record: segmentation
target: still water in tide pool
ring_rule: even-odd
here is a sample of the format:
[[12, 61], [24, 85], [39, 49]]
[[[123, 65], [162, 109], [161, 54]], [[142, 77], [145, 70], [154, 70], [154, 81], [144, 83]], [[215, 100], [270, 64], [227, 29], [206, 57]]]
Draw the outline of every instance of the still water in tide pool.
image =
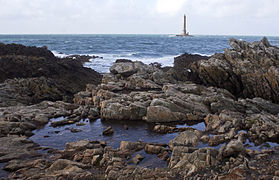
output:
[[[58, 127], [54, 127], [50, 126], [51, 122], [61, 120], [65, 118], [63, 117], [51, 119], [49, 123], [45, 127], [33, 131], [34, 135], [30, 139], [42, 146], [47, 147], [58, 149], [64, 149], [67, 142], [71, 142], [85, 139], [102, 141], [106, 141], [108, 145], [114, 148], [118, 148], [121, 141], [138, 141], [158, 143], [167, 143], [178, 135], [178, 133], [166, 134], [160, 134], [153, 132], [154, 124], [147, 123], [143, 121], [106, 121], [99, 119], [94, 121], [90, 121], [87, 119], [79, 121], [85, 124], [84, 126], [78, 126], [75, 124], [62, 126]], [[102, 133], [109, 126], [113, 128], [114, 132], [112, 136], [103, 136]], [[201, 130], [205, 130], [205, 126], [203, 122], [193, 125], [194, 128]], [[71, 129], [78, 129], [82, 131], [75, 133], [71, 133]], [[186, 127], [191, 125], [184, 124], [182, 125], [177, 125], [180, 127]], [[125, 128], [128, 127], [128, 129]]]

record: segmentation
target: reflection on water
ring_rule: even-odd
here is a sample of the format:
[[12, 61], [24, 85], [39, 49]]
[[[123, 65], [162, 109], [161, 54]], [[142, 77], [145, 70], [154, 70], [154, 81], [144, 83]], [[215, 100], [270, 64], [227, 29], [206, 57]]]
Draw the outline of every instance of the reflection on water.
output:
[[189, 127], [189, 126], [193, 128], [201, 131], [205, 131], [206, 127], [204, 122], [190, 121], [188, 122], [183, 123], [185, 124], [179, 124], [175, 126], [178, 128]]
[[5, 163], [0, 163], [0, 180], [2, 176], [2, 178], [3, 178], [8, 176], [8, 172], [1, 169], [7, 164]]
[[[63, 150], [66, 143], [85, 139], [102, 141], [106, 141], [107, 145], [115, 148], [119, 148], [120, 142], [123, 141], [131, 141], [135, 142], [140, 140], [141, 141], [149, 143], [163, 143], [168, 144], [169, 141], [176, 137], [179, 133], [164, 134], [160, 134], [153, 131], [155, 124], [147, 123], [143, 121], [106, 121], [99, 119], [92, 121], [88, 119], [81, 120], [79, 124], [84, 123], [84, 126], [77, 126], [77, 124], [74, 124], [57, 127], [50, 127], [51, 122], [56, 121], [62, 120], [65, 118], [63, 117], [51, 119], [49, 123], [41, 129], [34, 130], [33, 132], [35, 135], [29, 138], [41, 146]], [[181, 124], [177, 125], [173, 124], [167, 124], [178, 127], [176, 128], [191, 127], [205, 132], [206, 127], [204, 122], [188, 122]], [[276, 143], [268, 142], [263, 144], [260, 146], [256, 146], [252, 143], [247, 140], [245, 144], [247, 149], [259, 150], [269, 148], [273, 148], [279, 145]], [[114, 133], [112, 136], [103, 136], [102, 133], [109, 126], [113, 127]], [[205, 147], [209, 147], [208, 144], [199, 143], [198, 148]], [[213, 147], [214, 148], [219, 149], [223, 144]], [[75, 133], [71, 132], [73, 129], [78, 131]], [[210, 138], [214, 135], [209, 134]], [[241, 130], [237, 133], [243, 132]], [[248, 133], [245, 130], [244, 133]]]
[[[85, 124], [84, 126], [78, 126], [75, 124], [68, 125], [57, 127], [51, 127], [50, 124], [51, 122], [64, 119], [62, 117], [57, 119], [53, 118], [44, 128], [33, 131], [35, 135], [29, 138], [43, 147], [48, 147], [58, 149], [64, 149], [67, 142], [71, 142], [85, 139], [103, 141], [103, 140], [107, 142], [107, 145], [111, 146], [114, 148], [118, 148], [121, 141], [136, 141], [140, 140], [144, 142], [163, 143], [168, 143], [172, 139], [178, 135], [178, 133], [166, 134], [160, 134], [153, 132], [154, 124], [150, 124], [142, 121], [105, 121], [100, 119], [91, 122], [87, 119], [79, 121]], [[114, 132], [113, 136], [103, 136], [102, 133], [109, 126], [113, 128]], [[70, 129], [78, 129], [83, 130], [76, 133], [72, 133]]]

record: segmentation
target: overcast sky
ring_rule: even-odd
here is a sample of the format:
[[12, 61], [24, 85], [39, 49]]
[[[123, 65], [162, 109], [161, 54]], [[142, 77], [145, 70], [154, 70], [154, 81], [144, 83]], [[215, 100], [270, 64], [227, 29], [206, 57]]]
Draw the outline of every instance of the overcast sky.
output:
[[181, 33], [182, 29], [182, 19], [184, 12], [187, 16], [188, 24], [188, 30], [190, 34], [219, 35], [272, 35], [279, 36], [279, 0], [0, 0], [0, 34], [54, 34], [75, 33], [84, 34], [120, 34], [174, 34]]

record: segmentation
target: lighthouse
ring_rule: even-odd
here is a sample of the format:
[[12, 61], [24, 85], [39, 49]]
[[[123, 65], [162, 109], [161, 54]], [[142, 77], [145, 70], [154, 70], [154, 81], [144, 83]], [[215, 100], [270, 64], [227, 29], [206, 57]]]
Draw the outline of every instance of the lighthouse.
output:
[[181, 36], [185, 37], [186, 36], [190, 36], [188, 32], [187, 34], [186, 27], [186, 16], [184, 13], [183, 20], [183, 27], [182, 34], [176, 35], [177, 36]]

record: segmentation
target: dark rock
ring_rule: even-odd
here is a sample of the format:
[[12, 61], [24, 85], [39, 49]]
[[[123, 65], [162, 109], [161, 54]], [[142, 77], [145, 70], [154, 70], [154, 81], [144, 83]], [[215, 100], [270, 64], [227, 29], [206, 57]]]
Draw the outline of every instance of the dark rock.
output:
[[67, 97], [65, 96], [67, 93], [64, 88], [59, 87], [54, 81], [55, 80], [43, 77], [35, 77], [37, 78], [15, 79], [9, 79], [4, 82], [5, 83], [0, 84], [0, 107], [4, 107], [25, 104], [23, 105], [28, 105], [38, 103], [45, 100], [53, 101], [62, 100], [67, 100]]
[[77, 133], [83, 131], [80, 129], [75, 129], [73, 128], [69, 130], [73, 133]]
[[195, 82], [198, 80], [190, 69], [191, 64], [197, 61], [202, 60], [207, 60], [211, 57], [205, 56], [203, 56], [195, 54], [190, 54], [186, 53], [174, 58], [174, 65], [175, 75], [177, 79], [177, 80], [182, 81], [187, 81], [191, 80]]
[[47, 49], [47, 47], [40, 47], [40, 48], [33, 46], [26, 46], [18, 44], [6, 44], [0, 43], [0, 56], [9, 55], [20, 55], [27, 56], [42, 57], [54, 60], [55, 58], [55, 57], [52, 52]]
[[110, 126], [108, 127], [104, 130], [102, 134], [106, 136], [108, 136], [113, 135], [114, 131], [112, 127]]
[[[1, 74], [0, 79], [0, 83], [3, 83], [6, 79], [21, 78], [38, 78], [43, 76], [51, 81], [52, 85], [47, 85], [55, 89], [61, 90], [59, 91], [63, 93], [63, 96], [57, 96], [57, 92], [53, 97], [49, 95], [49, 101], [52, 97], [53, 100], [59, 100], [63, 99], [68, 101], [72, 101], [72, 96], [76, 93], [84, 89], [87, 83], [99, 84], [101, 80], [101, 75], [93, 70], [88, 68], [84, 68], [81, 62], [67, 59], [60, 59], [55, 57], [50, 51], [45, 48], [27, 47], [20, 45], [14, 45], [16, 44], [8, 45], [0, 44], [0, 70]], [[35, 90], [37, 91], [43, 91], [38, 93], [44, 94], [46, 90], [51, 91], [43, 86]]]
[[117, 63], [132, 63], [132, 60], [124, 59], [118, 59], [114, 62]]
[[102, 57], [96, 56], [82, 55], [71, 55], [69, 56], [68, 56], [64, 59], [75, 60], [73, 61], [78, 61], [83, 64], [83, 63], [88, 62], [89, 62], [90, 58], [91, 59], [99, 58], [102, 59]]

